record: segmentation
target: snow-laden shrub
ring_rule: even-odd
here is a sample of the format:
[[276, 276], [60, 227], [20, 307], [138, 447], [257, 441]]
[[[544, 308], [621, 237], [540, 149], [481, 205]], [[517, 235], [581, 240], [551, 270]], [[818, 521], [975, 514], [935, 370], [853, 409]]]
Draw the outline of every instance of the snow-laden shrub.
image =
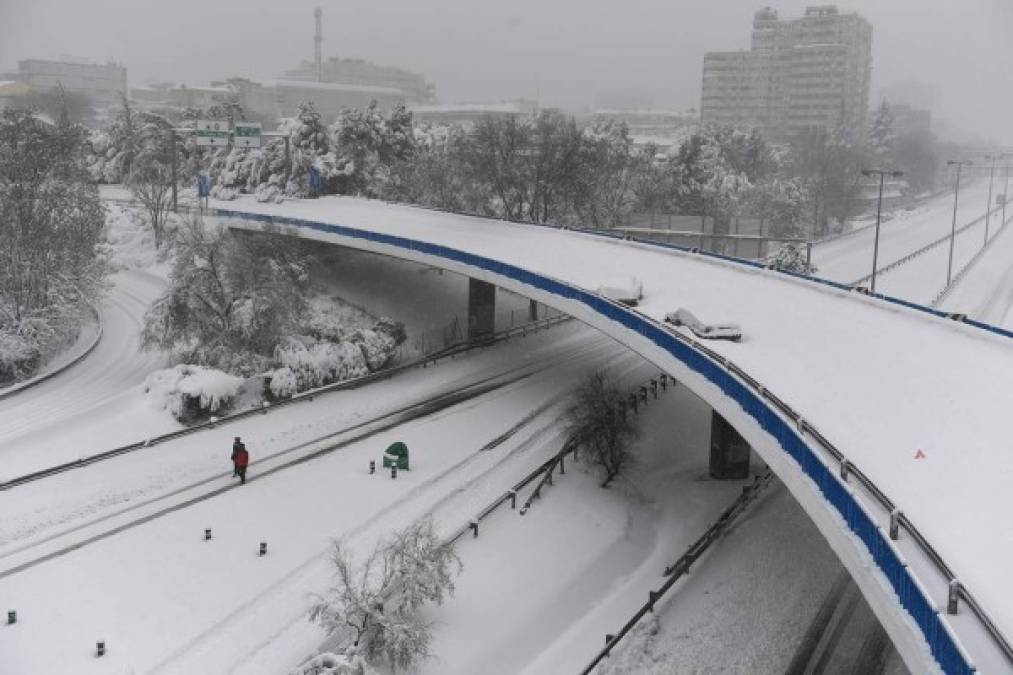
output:
[[36, 370], [41, 360], [41, 352], [38, 347], [16, 332], [0, 330], [0, 386], [25, 378]]
[[268, 391], [274, 399], [289, 398], [298, 392], [298, 381], [296, 376], [290, 367], [284, 367], [273, 371], [269, 375]]
[[231, 201], [236, 199], [239, 193], [238, 190], [234, 188], [216, 185], [211, 188], [210, 194], [213, 198], [225, 201]]
[[168, 410], [179, 422], [191, 423], [205, 419], [214, 413], [221, 413], [228, 409], [243, 383], [243, 379], [215, 369], [183, 364], [172, 368], [155, 371], [145, 379], [145, 390], [155, 408]]
[[278, 185], [267, 183], [257, 186], [255, 193], [255, 199], [259, 202], [268, 202], [281, 203], [285, 200], [281, 189]]
[[275, 349], [275, 360], [283, 367], [289, 368], [295, 375], [299, 391], [321, 386], [330, 383], [364, 375], [369, 372], [364, 354], [360, 348], [350, 342], [333, 343], [320, 341], [307, 337], [291, 337], [282, 341]]
[[369, 666], [365, 660], [352, 649], [346, 654], [337, 654], [326, 652], [318, 655], [293, 671], [289, 675], [376, 675], [377, 671]]
[[785, 243], [772, 255], [767, 257], [765, 262], [778, 270], [794, 272], [802, 274], [814, 274], [817, 270], [816, 266], [806, 262], [806, 255], [804, 247], [789, 243]]
[[394, 337], [387, 333], [371, 330], [359, 330], [352, 336], [351, 341], [359, 347], [370, 371], [375, 371], [384, 367], [391, 359], [397, 346]]

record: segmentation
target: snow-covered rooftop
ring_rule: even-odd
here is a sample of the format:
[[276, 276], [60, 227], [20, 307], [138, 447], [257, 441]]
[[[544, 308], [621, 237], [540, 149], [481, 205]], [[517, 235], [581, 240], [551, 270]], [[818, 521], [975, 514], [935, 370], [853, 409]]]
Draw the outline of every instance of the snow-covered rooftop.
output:
[[305, 80], [287, 79], [261, 81], [260, 84], [268, 87], [309, 89], [325, 91], [338, 91], [367, 93], [397, 96], [403, 96], [403, 92], [398, 88], [350, 84], [319, 82]]

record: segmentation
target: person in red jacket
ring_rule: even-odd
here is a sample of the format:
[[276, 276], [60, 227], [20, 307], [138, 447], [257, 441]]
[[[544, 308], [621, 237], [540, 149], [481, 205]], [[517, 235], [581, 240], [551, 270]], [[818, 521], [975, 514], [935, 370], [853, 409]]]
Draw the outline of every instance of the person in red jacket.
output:
[[249, 462], [249, 454], [239, 436], [237, 436], [234, 441], [231, 458], [234, 465], [234, 476], [238, 475], [241, 480], [241, 484], [245, 484], [246, 469]]

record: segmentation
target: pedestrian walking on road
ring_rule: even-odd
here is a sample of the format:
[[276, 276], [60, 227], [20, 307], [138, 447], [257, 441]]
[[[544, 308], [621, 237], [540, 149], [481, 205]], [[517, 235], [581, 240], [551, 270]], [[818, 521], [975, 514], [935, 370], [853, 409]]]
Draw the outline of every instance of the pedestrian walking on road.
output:
[[245, 484], [246, 471], [249, 461], [249, 454], [239, 436], [237, 436], [234, 441], [231, 458], [234, 466], [234, 476], [240, 476], [241, 484]]

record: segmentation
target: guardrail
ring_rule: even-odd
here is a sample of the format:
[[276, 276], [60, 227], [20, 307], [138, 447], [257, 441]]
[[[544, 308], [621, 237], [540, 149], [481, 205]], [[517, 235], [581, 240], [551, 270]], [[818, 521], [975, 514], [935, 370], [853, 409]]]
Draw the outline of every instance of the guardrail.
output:
[[[962, 585], [911, 521], [902, 515], [890, 499], [838, 449], [788, 405], [730, 361], [696, 341], [632, 309], [562, 281], [503, 262], [433, 243], [330, 223], [218, 209], [215, 215], [263, 223], [294, 226], [447, 260], [503, 278], [580, 305], [652, 343], [720, 389], [725, 396], [739, 405], [781, 448], [815, 484], [827, 503], [841, 516], [851, 533], [861, 541], [924, 637], [933, 656], [947, 673], [973, 673], [975, 666], [947, 620], [941, 616], [924, 587], [892, 541], [901, 529], [907, 531], [949, 583], [949, 599], [964, 598], [971, 611], [1013, 667], [1013, 646], [969, 590]], [[888, 514], [891, 535], [889, 539], [848, 484], [851, 475]], [[940, 317], [948, 316], [937, 310], [879, 294], [868, 295]], [[765, 266], [713, 253], [697, 252], [706, 257], [761, 269]], [[847, 286], [794, 273], [782, 272], [799, 279], [849, 291]], [[964, 323], [1012, 338], [1012, 332], [964, 319]], [[687, 251], [681, 246], [658, 243], [636, 245]], [[576, 231], [619, 240], [615, 235], [591, 230]], [[805, 438], [810, 438], [816, 447], [810, 447]]]
[[568, 316], [563, 315], [538, 320], [502, 331], [480, 339], [465, 342], [411, 361], [355, 378], [341, 381], [296, 394], [289, 398], [259, 407], [240, 411], [189, 427], [93, 454], [89, 456], [36, 471], [0, 483], [0, 491], [5, 490], [63, 472], [113, 458], [120, 455], [136, 451], [255, 415], [266, 414], [269, 410], [312, 400], [316, 396], [332, 392], [357, 388], [395, 375], [409, 369], [436, 363], [441, 359], [449, 358], [514, 337], [550, 327], [569, 320]]
[[89, 345], [78, 355], [65, 364], [50, 372], [10, 386], [0, 391], [0, 400], [3, 400], [42, 383], [63, 372], [83, 360], [95, 349], [102, 337], [104, 328], [99, 313], [92, 305], [90, 308], [94, 315], [97, 327], [96, 334]]
[[950, 292], [966, 275], [977, 263], [992, 244], [1007, 228], [1010, 222], [1013, 222], [1013, 217], [1012, 217], [1002, 224], [985, 245], [977, 251], [970, 261], [954, 275], [950, 283], [943, 288], [931, 301], [930, 306], [937, 307], [946, 297]]
[[[955, 236], [960, 234], [985, 220], [986, 214], [974, 220], [969, 223], [958, 228], [950, 235], [945, 235], [914, 251], [876, 270], [878, 276], [905, 264], [911, 260], [945, 243]], [[873, 278], [871, 273], [851, 282], [851, 285], [858, 285]], [[987, 215], [1001, 211], [1001, 207], [997, 207]]]
[[666, 568], [664, 574], [668, 579], [656, 590], [649, 591], [647, 602], [624, 624], [616, 634], [606, 635], [606, 646], [599, 651], [586, 667], [580, 671], [580, 675], [589, 675], [604, 658], [609, 657], [611, 652], [621, 640], [625, 637], [646, 614], [653, 613], [655, 604], [685, 575], [689, 572], [691, 566], [716, 540], [722, 536], [735, 520], [751, 503], [757, 499], [760, 493], [771, 481], [774, 475], [768, 468], [767, 473], [755, 476], [753, 484], [743, 486], [742, 492], [736, 499], [719, 517], [687, 550], [676, 562]]
[[[571, 453], [576, 461], [579, 447], [569, 438], [557, 453], [540, 464], [499, 497], [494, 499], [464, 524], [443, 539], [443, 546], [451, 546], [469, 533], [476, 539], [479, 535], [479, 523], [509, 501], [512, 510], [516, 510], [518, 494], [526, 487], [541, 476], [542, 480], [522, 508], [520, 514], [524, 514], [545, 484], [552, 484], [552, 472], [558, 467], [561, 474], [565, 474], [565, 457]], [[317, 652], [297, 668], [296, 672], [321, 653], [340, 648], [347, 640], [343, 635], [332, 635], [327, 638]], [[659, 378], [665, 378], [664, 390], [667, 391], [667, 374], [662, 373]], [[655, 399], [657, 399], [657, 385], [652, 387]], [[652, 378], [651, 382], [662, 382]], [[638, 413], [638, 408], [634, 408], [634, 413]], [[675, 386], [675, 380], [671, 386]]]

